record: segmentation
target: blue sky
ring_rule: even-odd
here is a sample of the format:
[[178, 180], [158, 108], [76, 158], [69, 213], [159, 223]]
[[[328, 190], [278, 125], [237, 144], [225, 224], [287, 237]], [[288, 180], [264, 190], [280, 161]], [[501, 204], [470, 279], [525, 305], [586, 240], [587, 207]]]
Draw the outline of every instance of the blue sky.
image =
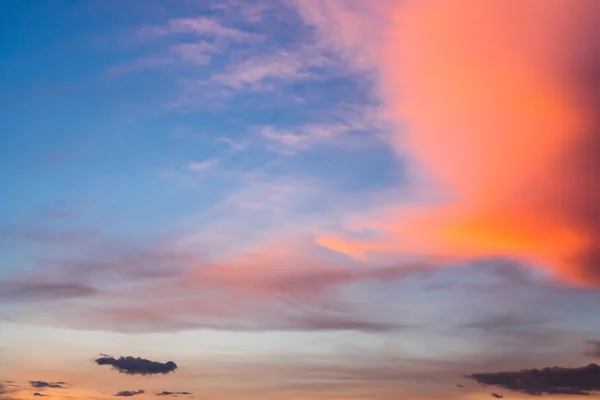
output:
[[[341, 0], [222, 1], [4, 1], [0, 27], [0, 120], [0, 186], [0, 352], [7, 357], [0, 378], [21, 383], [31, 379], [72, 382], [75, 395], [102, 399], [120, 391], [144, 389], [146, 398], [161, 390], [185, 390], [204, 397], [373, 398], [484, 398], [491, 391], [461, 377], [478, 371], [555, 365], [576, 366], [595, 359], [587, 349], [600, 335], [594, 314], [600, 297], [597, 268], [576, 262], [594, 240], [572, 203], [554, 195], [554, 148], [540, 144], [536, 154], [530, 143], [553, 143], [552, 137], [575, 137], [554, 103], [539, 101], [539, 113], [528, 108], [532, 97], [567, 99], [554, 77], [527, 85], [517, 79], [510, 104], [504, 101], [503, 78], [514, 76], [512, 66], [547, 77], [535, 54], [560, 31], [561, 13], [554, 19], [529, 21], [542, 4], [505, 6], [506, 16], [488, 12], [487, 6], [473, 7], [465, 23], [447, 7], [425, 2], [378, 0], [369, 5]], [[100, 353], [178, 361], [178, 373], [151, 379], [124, 376], [89, 362]], [[539, 195], [510, 196], [540, 170]], [[512, 13], [520, 17], [514, 37], [493, 29]], [[530, 127], [549, 127], [547, 139], [530, 140]], [[563, 170], [583, 178], [588, 172], [565, 161]], [[29, 398], [33, 394], [22, 384], [9, 398]], [[507, 62], [505, 70], [488, 65], [493, 53]], [[498, 165], [504, 150], [514, 155], [515, 163]], [[42, 392], [56, 397], [62, 390], [49, 388]], [[481, 35], [462, 35], [474, 26]], [[488, 55], [484, 43], [498, 45]], [[539, 23], [540, 35], [527, 29]], [[596, 207], [583, 200], [579, 208]], [[574, 185], [573, 192], [591, 190]]]

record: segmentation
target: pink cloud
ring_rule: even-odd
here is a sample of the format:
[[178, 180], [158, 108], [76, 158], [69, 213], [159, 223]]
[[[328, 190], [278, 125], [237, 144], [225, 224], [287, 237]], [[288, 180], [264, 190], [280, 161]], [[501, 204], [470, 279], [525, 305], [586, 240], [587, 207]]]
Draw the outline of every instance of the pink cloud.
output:
[[[379, 92], [386, 105], [383, 117], [397, 124], [396, 132], [390, 136], [390, 143], [400, 155], [410, 154], [416, 162], [414, 171], [425, 171], [429, 179], [445, 191], [448, 200], [440, 204], [385, 215], [373, 222], [382, 228], [383, 238], [376, 240], [355, 240], [339, 234], [319, 236], [318, 242], [333, 249], [362, 258], [381, 252], [436, 254], [454, 259], [492, 254], [514, 256], [545, 267], [569, 282], [600, 284], [597, 217], [600, 209], [600, 195], [592, 178], [597, 165], [599, 123], [594, 109], [600, 102], [591, 75], [585, 71], [598, 69], [599, 44], [591, 32], [600, 21], [600, 9], [593, 0], [559, 1], [463, 1], [456, 3], [413, 0], [398, 2], [379, 1], [369, 10], [357, 10], [358, 2], [323, 1], [298, 1], [298, 6], [308, 22], [316, 26], [324, 41], [346, 53], [360, 66], [366, 65], [379, 70]], [[371, 35], [359, 35], [367, 29]]]

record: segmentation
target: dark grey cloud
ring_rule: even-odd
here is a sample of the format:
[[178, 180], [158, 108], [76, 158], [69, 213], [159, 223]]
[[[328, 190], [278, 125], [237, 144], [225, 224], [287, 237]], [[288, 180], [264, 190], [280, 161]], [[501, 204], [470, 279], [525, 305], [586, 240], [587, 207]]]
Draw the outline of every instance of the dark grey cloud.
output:
[[184, 391], [173, 392], [167, 391], [162, 391], [162, 392], [155, 394], [158, 396], [168, 396], [177, 397], [180, 395], [192, 395], [192, 393]]
[[136, 391], [121, 391], [115, 394], [114, 396], [117, 397], [129, 397], [145, 393], [145, 391], [143, 390], [138, 390]]
[[47, 397], [49, 396], [38, 392], [34, 392], [33, 395], [33, 396], [40, 397]]
[[40, 301], [48, 301], [62, 299], [76, 298], [90, 296], [96, 293], [96, 289], [88, 285], [74, 282], [37, 282], [29, 281], [8, 281], [0, 283], [0, 302], [17, 302]]
[[600, 389], [600, 367], [596, 364], [589, 364], [589, 365], [577, 368], [557, 367], [551, 367], [540, 369], [525, 369], [513, 372], [476, 373], [468, 376], [481, 384], [497, 386], [507, 389], [533, 395], [554, 394], [589, 395]]
[[131, 356], [115, 358], [107, 355], [102, 355], [102, 357], [95, 359], [94, 362], [99, 365], [110, 365], [115, 370], [121, 373], [131, 375], [144, 375], [142, 376], [161, 374], [167, 374], [176, 370], [178, 365], [172, 361], [168, 361], [164, 363]]
[[35, 388], [65, 388], [66, 382], [54, 382], [36, 381], [30, 380], [28, 381], [31, 386]]

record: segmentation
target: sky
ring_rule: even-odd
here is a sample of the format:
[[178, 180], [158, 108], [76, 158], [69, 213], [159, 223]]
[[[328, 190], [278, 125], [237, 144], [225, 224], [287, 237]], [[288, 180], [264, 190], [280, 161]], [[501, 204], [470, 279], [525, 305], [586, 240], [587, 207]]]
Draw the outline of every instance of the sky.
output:
[[88, 399], [173, 397], [213, 399], [344, 400], [532, 398], [543, 394], [575, 399], [600, 389], [600, 262], [600, 36], [600, 3], [596, 0], [64, 0], [2, 0], [0, 19], [0, 317], [0, 399]]

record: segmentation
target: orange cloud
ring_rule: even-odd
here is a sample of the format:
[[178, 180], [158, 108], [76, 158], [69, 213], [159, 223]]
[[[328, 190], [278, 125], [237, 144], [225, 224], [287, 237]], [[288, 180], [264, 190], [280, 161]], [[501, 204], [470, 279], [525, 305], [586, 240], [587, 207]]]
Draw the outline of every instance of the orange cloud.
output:
[[[373, 24], [373, 14], [365, 17], [384, 40], [369, 42], [365, 48], [380, 73], [380, 92], [386, 103], [385, 117], [395, 122], [398, 129], [391, 139], [394, 149], [401, 154], [410, 153], [417, 161], [416, 167], [444, 189], [448, 201], [410, 213], [384, 215], [383, 239], [358, 240], [336, 235], [321, 235], [316, 241], [322, 245], [359, 258], [382, 252], [414, 252], [462, 258], [493, 254], [519, 256], [533, 263], [547, 266], [567, 281], [600, 285], [600, 190], [596, 176], [600, 168], [600, 123], [597, 111], [600, 104], [600, 42], [592, 33], [600, 21], [600, 7], [595, 0], [464, 0], [451, 2], [434, 0], [407, 0], [400, 2], [380, 2], [379, 24]], [[338, 29], [354, 32], [358, 23], [339, 12], [336, 22]]]

